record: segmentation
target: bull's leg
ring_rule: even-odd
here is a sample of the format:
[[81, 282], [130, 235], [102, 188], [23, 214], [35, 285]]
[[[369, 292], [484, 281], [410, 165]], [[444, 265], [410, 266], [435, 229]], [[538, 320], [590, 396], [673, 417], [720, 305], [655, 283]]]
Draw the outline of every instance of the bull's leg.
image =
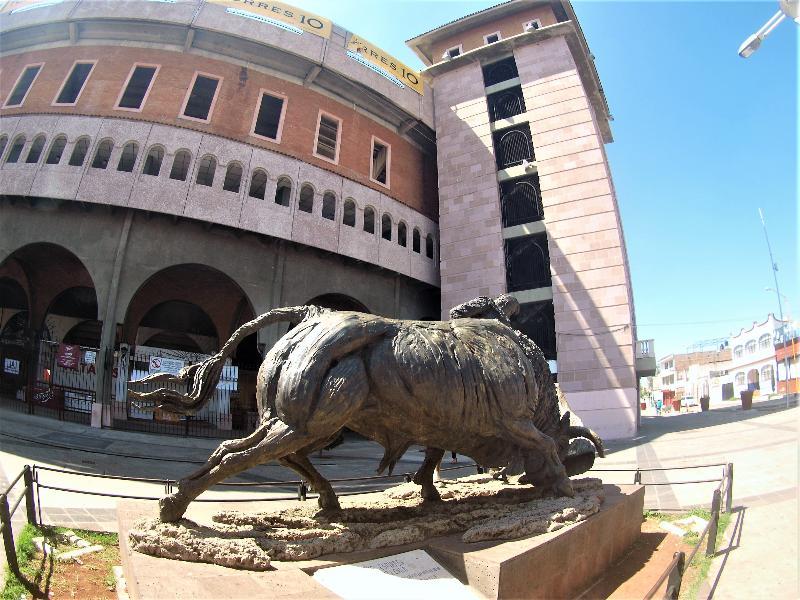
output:
[[428, 447], [425, 451], [425, 457], [423, 463], [414, 475], [413, 482], [422, 486], [422, 496], [424, 500], [435, 501], [441, 500], [440, 494], [433, 483], [433, 475], [436, 467], [442, 459], [445, 451], [441, 449]]
[[311, 437], [307, 434], [298, 432], [281, 421], [273, 423], [261, 441], [252, 447], [224, 455], [217, 465], [199, 475], [182, 479], [178, 484], [178, 491], [165, 497], [160, 500], [160, 516], [162, 521], [171, 522], [179, 520], [183, 515], [190, 502], [203, 492], [221, 481], [264, 462], [281, 458], [287, 454], [293, 453], [314, 441], [317, 436]]
[[285, 457], [280, 461], [297, 472], [312, 485], [313, 489], [319, 494], [318, 503], [321, 508], [328, 510], [337, 510], [341, 508], [337, 497], [329, 481], [320, 473], [316, 469], [307, 457], [302, 453], [296, 453]]
[[255, 431], [248, 436], [244, 438], [225, 440], [216, 448], [202, 467], [188, 476], [187, 479], [195, 479], [207, 473], [213, 468], [218, 465], [223, 458], [230, 453], [244, 450], [253, 447], [261, 441], [267, 434], [271, 426], [279, 419], [273, 418], [263, 425], [258, 427]]
[[507, 430], [513, 441], [523, 447], [535, 451], [536, 454], [523, 452], [526, 476], [519, 481], [524, 482], [531, 482], [551, 486], [556, 495], [569, 496], [574, 496], [574, 491], [567, 475], [564, 467], [558, 457], [556, 444], [550, 437], [539, 431], [530, 420], [520, 419], [507, 424]]

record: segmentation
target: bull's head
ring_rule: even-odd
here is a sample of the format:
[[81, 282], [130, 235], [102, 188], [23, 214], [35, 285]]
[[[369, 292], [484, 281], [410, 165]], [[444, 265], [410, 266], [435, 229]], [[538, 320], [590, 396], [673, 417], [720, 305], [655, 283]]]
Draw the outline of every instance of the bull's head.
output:
[[566, 412], [562, 418], [559, 425], [560, 434], [558, 440], [559, 457], [562, 461], [568, 476], [578, 475], [586, 472], [594, 465], [595, 454], [602, 458], [606, 457], [602, 441], [596, 433], [584, 426], [570, 425], [570, 413]]

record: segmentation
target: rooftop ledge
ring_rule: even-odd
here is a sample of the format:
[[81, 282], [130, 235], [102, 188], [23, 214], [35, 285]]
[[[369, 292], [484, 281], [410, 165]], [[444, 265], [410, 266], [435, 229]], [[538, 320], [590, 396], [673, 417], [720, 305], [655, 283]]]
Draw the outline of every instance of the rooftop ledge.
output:
[[581, 42], [580, 35], [573, 21], [566, 21], [522, 33], [466, 52], [456, 57], [433, 64], [422, 71], [422, 75], [428, 80], [433, 88], [436, 76], [458, 69], [471, 62], [487, 64], [505, 57], [512, 53], [514, 48], [536, 43], [559, 36], [564, 36], [575, 61], [580, 76], [597, 119], [604, 143], [614, 142], [609, 123], [614, 119], [610, 113], [605, 96], [592, 60]]

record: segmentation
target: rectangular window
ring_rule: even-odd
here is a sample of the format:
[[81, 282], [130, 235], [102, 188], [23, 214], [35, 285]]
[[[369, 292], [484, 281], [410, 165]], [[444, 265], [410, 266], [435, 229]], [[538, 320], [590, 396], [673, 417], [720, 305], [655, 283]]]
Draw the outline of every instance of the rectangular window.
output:
[[500, 32], [496, 32], [491, 34], [484, 36], [484, 41], [486, 45], [491, 44], [500, 41], [501, 37], [501, 36]]
[[372, 181], [379, 183], [389, 188], [390, 164], [390, 146], [378, 138], [372, 136], [371, 168], [370, 177]]
[[124, 85], [117, 102], [116, 108], [126, 110], [137, 111], [141, 110], [148, 96], [156, 75], [160, 67], [157, 65], [140, 65], [138, 64], [133, 67]]
[[451, 59], [456, 57], [462, 54], [462, 45], [459, 45], [446, 50], [443, 56], [443, 59]]
[[35, 80], [42, 68], [43, 64], [31, 65], [25, 67], [17, 80], [11, 93], [5, 102], [4, 107], [22, 106]]
[[316, 142], [314, 154], [319, 157], [338, 164], [340, 131], [341, 119], [320, 111], [316, 137]]
[[184, 118], [206, 122], [210, 121], [211, 116], [217, 95], [222, 79], [199, 73], [195, 73], [192, 83], [185, 99], [183, 109], [181, 113]]
[[76, 62], [73, 67], [69, 75], [62, 86], [53, 103], [57, 105], [75, 105], [77, 102], [92, 70], [95, 65], [96, 61], [89, 62]]
[[285, 113], [286, 101], [285, 97], [273, 94], [261, 89], [260, 96], [260, 103], [255, 115], [251, 135], [258, 137], [262, 137], [273, 141], [280, 142], [283, 119]]

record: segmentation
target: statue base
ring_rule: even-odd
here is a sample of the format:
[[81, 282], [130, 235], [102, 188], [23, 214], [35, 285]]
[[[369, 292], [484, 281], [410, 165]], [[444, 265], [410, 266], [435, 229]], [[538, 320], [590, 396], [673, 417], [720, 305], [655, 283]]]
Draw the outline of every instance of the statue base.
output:
[[[424, 550], [459, 580], [470, 587], [481, 598], [572, 598], [587, 589], [604, 574], [608, 567], [621, 558], [641, 532], [644, 491], [643, 486], [624, 486], [604, 485], [605, 499], [599, 512], [587, 519], [552, 532], [508, 541], [463, 542], [460, 535], [450, 535], [404, 545], [356, 552], [328, 555], [314, 560], [272, 563], [273, 570], [257, 572], [232, 569], [216, 565], [163, 559], [131, 551], [128, 534], [136, 521], [143, 517], [156, 516], [157, 507], [155, 502], [121, 501], [118, 506], [120, 550], [129, 593], [134, 600], [163, 597], [167, 589], [170, 597], [192, 599], [227, 597], [235, 589], [238, 595], [281, 599], [298, 598], [339, 598], [312, 577], [320, 569], [365, 561], [419, 549]], [[192, 514], [188, 517], [202, 521], [199, 513]], [[243, 510], [259, 510], [251, 504]], [[269, 508], [279, 508], [273, 501]], [[287, 507], [298, 503], [286, 502]]]

